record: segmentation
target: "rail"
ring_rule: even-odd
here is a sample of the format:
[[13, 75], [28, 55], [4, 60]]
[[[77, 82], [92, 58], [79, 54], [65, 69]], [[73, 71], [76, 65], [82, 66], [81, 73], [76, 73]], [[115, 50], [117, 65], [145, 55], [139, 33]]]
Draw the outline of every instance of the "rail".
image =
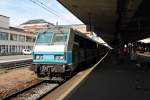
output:
[[6, 100], [11, 100], [9, 99], [16, 100], [16, 99], [19, 100], [29, 99], [32, 100], [36, 100], [41, 98], [46, 94], [50, 92], [56, 88], [56, 87], [60, 85], [57, 83], [51, 83], [50, 81], [42, 80], [38, 80], [40, 81], [35, 84], [26, 88], [16, 92], [16, 93], [11, 94], [1, 99]]

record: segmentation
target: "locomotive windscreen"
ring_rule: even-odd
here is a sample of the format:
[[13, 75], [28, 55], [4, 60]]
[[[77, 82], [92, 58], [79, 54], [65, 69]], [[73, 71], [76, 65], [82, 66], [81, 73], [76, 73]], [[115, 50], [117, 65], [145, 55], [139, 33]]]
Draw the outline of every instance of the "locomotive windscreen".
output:
[[48, 44], [51, 43], [52, 39], [52, 37], [53, 33], [49, 32], [42, 32], [44, 33], [39, 33], [37, 38], [36, 43], [43, 43], [46, 44], [44, 43]]
[[36, 44], [65, 44], [67, 40], [67, 33], [58, 33], [46, 32], [42, 32], [44, 33], [39, 33], [36, 41]]
[[54, 44], [65, 44], [67, 40], [67, 34], [63, 33], [55, 33], [53, 37], [52, 42]]

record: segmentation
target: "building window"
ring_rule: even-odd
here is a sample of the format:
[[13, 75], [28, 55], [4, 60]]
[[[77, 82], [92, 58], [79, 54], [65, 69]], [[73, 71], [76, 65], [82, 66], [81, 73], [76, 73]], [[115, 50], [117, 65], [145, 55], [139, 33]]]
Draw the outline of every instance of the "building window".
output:
[[32, 46], [26, 46], [26, 49], [28, 49], [32, 50]]
[[1, 45], [1, 52], [2, 54], [5, 53], [5, 45]]
[[37, 37], [33, 37], [33, 41], [31, 42], [35, 42], [36, 38]]
[[25, 46], [22, 46], [22, 49], [25, 49]]
[[21, 42], [25, 42], [25, 36], [21, 35], [19, 35], [19, 41]]
[[17, 54], [18, 50], [18, 47], [16, 45], [15, 47], [15, 51]]
[[5, 53], [8, 53], [8, 45], [5, 45]]
[[0, 53], [3, 54], [9, 53], [8, 52], [8, 45], [0, 45]]
[[2, 48], [1, 50], [1, 44], [0, 47], [0, 54], [1, 52]]
[[18, 46], [18, 49], [20, 53], [21, 51], [21, 46]]
[[14, 53], [15, 53], [15, 46], [13, 44], [11, 47], [11, 52]]
[[17, 34], [10, 34], [10, 40], [15, 41], [17, 41]]
[[11, 47], [12, 47], [10, 44], [9, 49], [10, 54], [12, 51]]
[[8, 33], [4, 32], [0, 32], [0, 40], [8, 40]]
[[33, 37], [29, 36], [26, 36], [26, 42], [33, 42]]

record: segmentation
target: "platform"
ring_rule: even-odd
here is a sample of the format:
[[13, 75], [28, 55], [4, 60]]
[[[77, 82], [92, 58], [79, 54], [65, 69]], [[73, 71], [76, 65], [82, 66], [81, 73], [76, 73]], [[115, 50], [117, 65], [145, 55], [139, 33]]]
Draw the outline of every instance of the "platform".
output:
[[30, 55], [13, 55], [9, 56], [0, 56], [0, 64], [5, 63], [13, 62], [17, 61], [30, 60], [32, 59], [32, 56]]
[[65, 98], [68, 100], [150, 100], [150, 71], [145, 71], [141, 70], [136, 67], [136, 63], [134, 62], [125, 61], [124, 63], [120, 63], [113, 54], [111, 54], [101, 63], [97, 66], [93, 72], [89, 75], [87, 79], [80, 84], [79, 88], [74, 91], [68, 96]]

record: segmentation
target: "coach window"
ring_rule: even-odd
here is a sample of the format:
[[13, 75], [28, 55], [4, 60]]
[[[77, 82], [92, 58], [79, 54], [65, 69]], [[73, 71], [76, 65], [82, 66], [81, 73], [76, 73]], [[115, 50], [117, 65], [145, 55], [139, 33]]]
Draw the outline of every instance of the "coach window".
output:
[[75, 42], [79, 43], [79, 48], [83, 48], [84, 47], [84, 43], [85, 39], [77, 35], [75, 35]]

